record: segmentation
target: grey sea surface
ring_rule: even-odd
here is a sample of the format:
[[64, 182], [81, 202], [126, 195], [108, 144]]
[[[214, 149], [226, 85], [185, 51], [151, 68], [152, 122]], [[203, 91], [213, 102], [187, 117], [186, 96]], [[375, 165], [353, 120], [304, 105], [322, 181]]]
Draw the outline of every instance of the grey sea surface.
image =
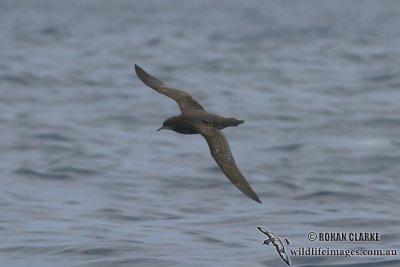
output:
[[[290, 250], [309, 247], [349, 250], [400, 250], [400, 1], [260, 1], [182, 1], [79, 0], [57, 1], [48, 0], [24, 1], [0, 0], [0, 267], [89, 266], [175, 266], [286, 266], [273, 247], [261, 245], [266, 238], [256, 227], [261, 226], [290, 241], [286, 248], [293, 266], [348, 266], [359, 267], [400, 266], [400, 255], [338, 256], [291, 256]], [[185, 136], [169, 131], [156, 132], [164, 119], [180, 113], [176, 103], [142, 84], [132, 70], [135, 63], [170, 85], [185, 89], [196, 97], [209, 112], [245, 120], [244, 124], [224, 130], [238, 165], [262, 200], [262, 206], [248, 199], [230, 183], [214, 162], [204, 139], [200, 135]], [[324, 233], [379, 232], [380, 242], [336, 242], [308, 241], [308, 232]]]

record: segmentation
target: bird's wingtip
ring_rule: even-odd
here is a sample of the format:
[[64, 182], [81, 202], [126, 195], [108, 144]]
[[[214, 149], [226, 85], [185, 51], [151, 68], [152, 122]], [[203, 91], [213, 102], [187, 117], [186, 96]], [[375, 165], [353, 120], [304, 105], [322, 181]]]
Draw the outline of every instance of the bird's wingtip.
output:
[[260, 204], [262, 204], [261, 200], [257, 197], [259, 196], [253, 196], [255, 197], [251, 197], [254, 201]]
[[136, 64], [135, 65], [135, 71], [138, 77], [143, 81], [143, 79], [144, 79], [148, 76], [147, 72], [142, 69], [141, 67]]
[[259, 226], [257, 226], [258, 230], [265, 234], [267, 234], [268, 230], [263, 227]]
[[243, 183], [238, 183], [234, 185], [245, 195], [249, 198], [256, 202], [260, 204], [262, 204], [261, 200], [260, 199], [254, 191], [247, 182], [241, 182]]

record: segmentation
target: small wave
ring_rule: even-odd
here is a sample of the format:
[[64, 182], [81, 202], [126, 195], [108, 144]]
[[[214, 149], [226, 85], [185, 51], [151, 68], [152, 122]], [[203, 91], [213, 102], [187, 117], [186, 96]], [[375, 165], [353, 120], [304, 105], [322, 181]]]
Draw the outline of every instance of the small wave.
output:
[[398, 75], [394, 73], [382, 73], [380, 74], [372, 75], [366, 78], [367, 81], [372, 82], [380, 83], [388, 81], [397, 79], [398, 77]]
[[146, 41], [146, 45], [150, 47], [153, 47], [158, 45], [162, 42], [162, 38], [160, 37], [153, 37], [155, 38], [151, 38]]
[[20, 85], [27, 86], [31, 85], [31, 80], [26, 77], [16, 75], [8, 74], [2, 74], [4, 75], [0, 75], [0, 80], [11, 83]]
[[42, 134], [37, 134], [33, 136], [35, 138], [44, 140], [57, 141], [70, 141], [71, 139], [63, 135], [56, 133], [46, 133]]
[[67, 36], [69, 35], [69, 31], [67, 29], [55, 27], [49, 26], [50, 27], [45, 27], [40, 30], [40, 33], [45, 36], [54, 37], [58, 38]]
[[81, 168], [71, 167], [58, 167], [56, 168], [52, 168], [51, 170], [52, 172], [61, 173], [66, 173], [76, 175], [94, 175], [98, 174], [98, 171], [96, 170], [85, 169]]
[[91, 248], [83, 250], [80, 253], [84, 255], [103, 255], [101, 256], [109, 255], [113, 254], [116, 250], [111, 248]]
[[295, 144], [280, 145], [263, 148], [260, 150], [267, 151], [271, 151], [269, 150], [276, 151], [285, 151], [289, 152], [291, 151], [295, 151], [303, 147], [304, 145], [305, 144], [297, 143], [298, 144], [294, 143]]
[[20, 168], [16, 170], [13, 173], [21, 176], [29, 177], [33, 177], [42, 179], [61, 180], [67, 180], [72, 179], [72, 176], [66, 174], [62, 174], [52, 173], [41, 172], [27, 168]]
[[34, 87], [34, 85], [41, 86], [46, 86], [44, 87], [55, 85], [53, 84], [58, 84], [58, 85], [63, 83], [62, 81], [54, 77], [48, 76], [44, 76], [32, 73], [22, 73], [17, 75], [15, 74], [4, 74], [0, 75], [0, 81], [4, 81], [7, 82], [11, 84], [23, 86], [24, 88], [29, 87]]
[[337, 201], [341, 200], [342, 201], [350, 201], [361, 200], [365, 197], [364, 196], [360, 194], [349, 193], [345, 192], [327, 191], [322, 191], [318, 192], [315, 192], [307, 194], [299, 195], [301, 196], [294, 197], [294, 199], [301, 200], [312, 199], [317, 200], [324, 200], [328, 201], [333, 199]]

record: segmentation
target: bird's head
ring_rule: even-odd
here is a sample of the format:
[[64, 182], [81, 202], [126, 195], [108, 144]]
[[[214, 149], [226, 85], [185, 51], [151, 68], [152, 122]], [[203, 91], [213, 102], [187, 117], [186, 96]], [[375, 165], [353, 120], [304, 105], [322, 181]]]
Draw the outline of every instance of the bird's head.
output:
[[158, 129], [156, 130], [159, 131], [163, 129], [174, 130], [174, 118], [170, 118], [166, 120], [163, 123], [162, 127], [161, 127]]
[[263, 242], [263, 245], [271, 245], [272, 241], [270, 238], [266, 240]]

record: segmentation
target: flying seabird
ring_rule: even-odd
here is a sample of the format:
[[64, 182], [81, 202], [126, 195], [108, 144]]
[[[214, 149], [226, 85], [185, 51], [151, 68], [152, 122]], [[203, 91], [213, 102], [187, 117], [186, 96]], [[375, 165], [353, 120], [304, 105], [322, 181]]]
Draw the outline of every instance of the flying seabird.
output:
[[[264, 240], [263, 244], [270, 245], [274, 245], [278, 253], [284, 262], [285, 261], [289, 266], [291, 265], [289, 256], [288, 255], [285, 250], [285, 248], [281, 240], [272, 232], [263, 227], [258, 226], [257, 228], [263, 233], [268, 236], [268, 240]], [[286, 238], [285, 241], [288, 245], [289, 243], [289, 242]]]
[[210, 150], [212, 156], [223, 172], [232, 183], [248, 197], [261, 204], [260, 200], [236, 165], [230, 149], [229, 144], [221, 129], [231, 126], [237, 126], [245, 121], [232, 118], [227, 118], [206, 112], [202, 105], [192, 96], [182, 90], [170, 87], [151, 75], [135, 64], [135, 70], [137, 75], [142, 82], [156, 91], [169, 97], [176, 101], [181, 111], [180, 115], [169, 118], [164, 121], [162, 127], [156, 131], [164, 129], [172, 130], [178, 133], [185, 134], [201, 134], [206, 140], [209, 146]]

